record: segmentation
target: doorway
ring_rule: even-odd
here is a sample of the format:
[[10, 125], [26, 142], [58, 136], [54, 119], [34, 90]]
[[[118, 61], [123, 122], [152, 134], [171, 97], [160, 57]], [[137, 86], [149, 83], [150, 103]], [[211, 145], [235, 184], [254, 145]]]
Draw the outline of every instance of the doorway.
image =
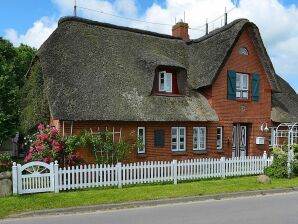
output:
[[232, 157], [240, 157], [247, 156], [247, 125], [238, 123], [239, 124], [233, 124], [232, 144]]

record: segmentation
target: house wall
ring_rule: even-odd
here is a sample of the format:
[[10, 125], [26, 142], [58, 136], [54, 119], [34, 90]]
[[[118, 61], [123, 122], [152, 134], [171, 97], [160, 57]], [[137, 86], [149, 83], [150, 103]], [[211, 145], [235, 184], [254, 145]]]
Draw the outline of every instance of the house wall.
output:
[[[231, 144], [233, 123], [243, 123], [248, 125], [248, 155], [260, 155], [263, 151], [268, 149], [268, 134], [260, 131], [260, 127], [263, 122], [267, 123], [269, 128], [271, 124], [271, 88], [266, 74], [261, 63], [256, 49], [250, 37], [249, 30], [244, 30], [232, 50], [230, 55], [214, 83], [210, 88], [203, 89], [202, 93], [206, 96], [210, 103], [217, 113], [220, 119], [220, 123], [224, 128], [224, 137], [223, 148], [226, 153], [231, 152]], [[228, 70], [233, 70], [237, 72], [249, 74], [249, 100], [227, 100], [227, 74]], [[251, 100], [252, 84], [252, 73], [258, 73], [261, 79], [259, 93], [260, 97], [258, 102], [253, 101]], [[255, 141], [257, 136], [266, 137], [265, 145], [256, 145]], [[239, 47], [244, 47], [248, 49], [249, 55], [245, 56], [239, 54]]]
[[[73, 130], [73, 134], [79, 135], [83, 129], [88, 131], [97, 132], [97, 131], [104, 132], [107, 128], [110, 132], [114, 128], [115, 132], [122, 130], [122, 138], [128, 138], [131, 131], [135, 131], [134, 140], [135, 142], [137, 138], [137, 127], [145, 127], [146, 150], [146, 154], [138, 154], [136, 148], [132, 152], [129, 160], [130, 162], [139, 161], [166, 160], [171, 160], [175, 159], [180, 160], [203, 157], [214, 157], [229, 156], [230, 153], [220, 150], [220, 151], [216, 149], [216, 141], [217, 123], [195, 122], [109, 122], [87, 121], [74, 121], [72, 125]], [[171, 127], [178, 127], [186, 127], [186, 152], [171, 152]], [[193, 127], [199, 127], [199, 126], [207, 128], [207, 138], [206, 151], [198, 152], [193, 152]], [[164, 129], [164, 147], [155, 147], [154, 142], [154, 129]], [[78, 150], [86, 162], [93, 163], [94, 159], [92, 152], [86, 148], [79, 148]], [[70, 122], [64, 124], [65, 135], [70, 135]], [[115, 141], [119, 138], [115, 134]]]

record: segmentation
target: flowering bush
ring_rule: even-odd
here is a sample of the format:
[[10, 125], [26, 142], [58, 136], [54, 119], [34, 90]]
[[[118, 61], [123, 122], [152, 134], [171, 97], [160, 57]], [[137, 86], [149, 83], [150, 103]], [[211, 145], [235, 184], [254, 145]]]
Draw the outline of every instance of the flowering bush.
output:
[[6, 171], [11, 170], [12, 164], [11, 156], [9, 154], [5, 153], [4, 154], [0, 154], [0, 172], [2, 172]]
[[46, 163], [49, 163], [57, 160], [60, 165], [65, 166], [71, 166], [81, 164], [81, 161], [79, 153], [76, 153], [72, 144], [69, 148], [64, 139], [62, 138], [56, 129], [50, 128], [48, 125], [47, 127], [43, 124], [39, 124], [38, 128], [38, 132], [31, 136], [28, 142], [30, 146], [28, 154], [25, 158], [25, 162], [36, 161], [42, 161]]

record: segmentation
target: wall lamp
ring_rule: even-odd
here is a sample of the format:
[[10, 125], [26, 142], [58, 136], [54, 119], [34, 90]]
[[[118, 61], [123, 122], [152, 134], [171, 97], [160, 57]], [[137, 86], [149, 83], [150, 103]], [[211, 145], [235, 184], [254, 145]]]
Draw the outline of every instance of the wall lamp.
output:
[[263, 132], [269, 132], [269, 129], [267, 123], [263, 122], [265, 123], [262, 123], [261, 127], [260, 125], [260, 130]]

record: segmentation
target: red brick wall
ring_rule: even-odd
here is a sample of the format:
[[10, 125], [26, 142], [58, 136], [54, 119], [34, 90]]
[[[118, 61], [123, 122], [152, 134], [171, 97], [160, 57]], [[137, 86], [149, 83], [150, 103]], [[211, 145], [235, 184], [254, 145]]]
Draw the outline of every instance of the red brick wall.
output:
[[51, 127], [55, 127], [59, 132], [60, 130], [60, 120], [56, 120], [52, 118], [52, 117], [51, 115], [50, 121], [50, 125]]
[[[111, 132], [114, 126], [115, 131], [120, 131], [120, 127], [122, 130], [122, 137], [127, 139], [131, 131], [135, 131], [135, 141], [137, 138], [137, 127], [145, 127], [146, 153], [143, 155], [138, 154], [136, 149], [133, 150], [129, 161], [139, 161], [162, 160], [172, 160], [174, 159], [181, 160], [202, 157], [220, 157], [225, 155], [225, 152], [216, 150], [216, 132], [217, 124], [211, 122], [207, 123], [201, 122], [109, 122], [87, 121], [75, 121], [73, 124], [73, 133], [79, 135], [83, 129], [95, 132], [99, 129], [102, 132], [106, 131], [106, 126]], [[186, 152], [171, 152], [171, 127], [178, 127], [186, 127]], [[193, 127], [200, 127], [198, 126], [207, 127], [207, 149], [205, 152], [197, 153], [193, 151]], [[154, 129], [164, 129], [165, 138], [164, 147], [160, 148], [154, 146]], [[89, 149], [83, 148], [79, 148], [79, 151], [85, 160], [90, 163], [94, 162], [93, 154]], [[65, 124], [65, 134], [69, 134], [70, 128], [66, 128]]]
[[[219, 116], [220, 122], [224, 128], [224, 148], [225, 154], [231, 154], [231, 145], [228, 141], [232, 139], [232, 129], [233, 123], [246, 123], [248, 126], [248, 155], [259, 155], [266, 149], [268, 149], [268, 142], [267, 133], [260, 132], [260, 127], [263, 122], [267, 122], [269, 127], [271, 122], [271, 88], [266, 74], [260, 61], [256, 50], [254, 46], [248, 30], [245, 30], [239, 38], [230, 55], [214, 83], [209, 89], [209, 92], [204, 90], [203, 94], [207, 92], [210, 96], [210, 92], [213, 97], [209, 97], [209, 101]], [[237, 72], [249, 74], [249, 100], [227, 100], [227, 70], [233, 70]], [[260, 97], [258, 102], [253, 102], [251, 99], [252, 73], [258, 73], [260, 76]], [[257, 136], [266, 137], [266, 145], [256, 145], [255, 142]], [[250, 55], [244, 56], [239, 54], [239, 47], [244, 47], [248, 49]], [[241, 112], [241, 107], [245, 107], [245, 111]]]

